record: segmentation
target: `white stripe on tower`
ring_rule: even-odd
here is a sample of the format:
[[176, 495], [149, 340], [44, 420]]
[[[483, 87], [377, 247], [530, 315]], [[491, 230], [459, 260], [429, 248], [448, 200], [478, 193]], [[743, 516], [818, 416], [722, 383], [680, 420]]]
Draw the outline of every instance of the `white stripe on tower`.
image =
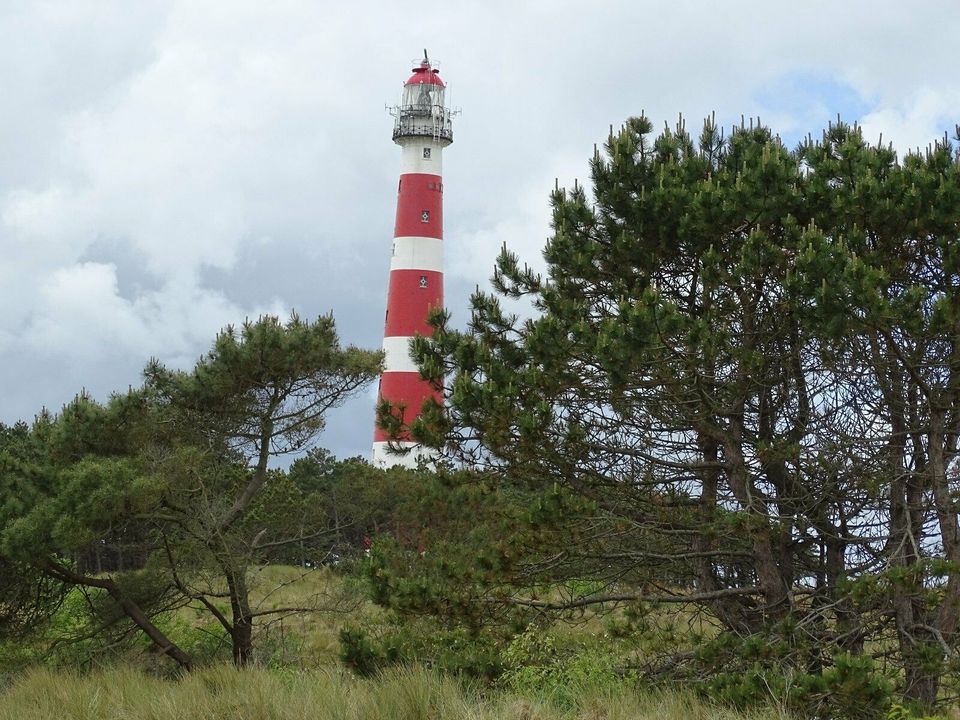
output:
[[399, 237], [394, 240], [390, 270], [413, 269], [423, 269], [436, 272], [442, 272], [443, 247], [441, 239], [425, 237]]
[[[445, 85], [426, 56], [404, 86], [401, 104], [393, 109], [395, 120], [393, 138], [401, 147], [401, 165], [383, 344], [385, 363], [379, 390], [380, 399], [389, 401], [402, 416], [404, 427], [408, 427], [416, 418], [424, 401], [431, 397], [442, 403], [442, 393], [420, 377], [416, 364], [410, 356], [410, 342], [415, 335], [430, 335], [427, 319], [431, 309], [443, 307], [442, 240], [443, 215], [442, 151], [452, 140], [451, 112], [444, 104]], [[422, 460], [430, 461], [432, 454], [412, 441], [406, 429], [392, 444], [411, 450], [405, 454], [391, 453], [388, 433], [377, 426], [373, 446], [373, 463], [380, 466], [400, 465], [413, 468]]]

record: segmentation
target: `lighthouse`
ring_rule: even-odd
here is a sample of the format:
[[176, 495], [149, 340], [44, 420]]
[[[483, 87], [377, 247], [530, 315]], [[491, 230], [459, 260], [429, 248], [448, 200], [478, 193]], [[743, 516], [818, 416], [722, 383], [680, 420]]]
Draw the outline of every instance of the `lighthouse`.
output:
[[[416, 364], [410, 356], [410, 341], [415, 334], [428, 335], [433, 331], [427, 322], [430, 310], [443, 307], [443, 273], [442, 150], [453, 142], [451, 113], [445, 102], [446, 86], [424, 50], [424, 56], [403, 86], [400, 104], [390, 109], [394, 118], [393, 141], [401, 147], [401, 162], [384, 328], [383, 348], [385, 359], [379, 390], [380, 399], [391, 402], [395, 413], [403, 412], [403, 425], [406, 429], [417, 416], [424, 401], [431, 396], [442, 401], [442, 395], [420, 376]], [[397, 465], [415, 468], [421, 460], [429, 461], [433, 455], [404, 435], [393, 442], [408, 451], [401, 454], [391, 452], [387, 432], [377, 426], [375, 430], [372, 457], [374, 465], [382, 467]]]

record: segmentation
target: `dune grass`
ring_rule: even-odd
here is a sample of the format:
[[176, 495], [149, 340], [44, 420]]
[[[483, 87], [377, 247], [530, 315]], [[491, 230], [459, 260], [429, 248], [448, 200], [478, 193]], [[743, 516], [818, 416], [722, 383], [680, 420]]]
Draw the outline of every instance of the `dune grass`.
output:
[[[630, 720], [744, 720], [769, 720], [784, 717], [774, 712], [746, 715], [709, 705], [685, 693], [636, 694], [627, 683], [581, 684], [541, 688], [535, 680], [511, 691], [467, 684], [433, 670], [396, 667], [371, 680], [352, 676], [339, 662], [338, 632], [346, 624], [359, 624], [373, 631], [389, 623], [385, 612], [368, 601], [350, 580], [326, 567], [311, 571], [291, 567], [266, 566], [251, 573], [252, 600], [256, 608], [311, 607], [318, 611], [268, 617], [255, 630], [255, 667], [240, 672], [227, 664], [230, 654], [226, 638], [204, 609], [184, 607], [162, 621], [168, 633], [195, 654], [200, 670], [178, 678], [169, 677], [173, 667], [144, 641], [120, 651], [88, 649], [86, 644], [63, 646], [64, 658], [50, 658], [25, 673], [21, 668], [33, 662], [11, 662], [0, 676], [0, 720], [71, 718], [97, 720], [235, 720], [308, 720], [312, 719], [363, 720], [461, 720]], [[617, 641], [604, 635], [603, 621], [587, 617], [575, 627], [557, 626], [557, 645], [564, 652], [583, 641], [583, 649]], [[69, 668], [101, 669], [81, 673]]]
[[[338, 663], [340, 630], [346, 623], [374, 627], [383, 622], [385, 612], [367, 599], [362, 589], [346, 577], [329, 568], [306, 569], [280, 565], [269, 565], [253, 569], [248, 580], [251, 591], [251, 605], [255, 611], [289, 607], [315, 609], [311, 611], [265, 616], [259, 619], [255, 627], [254, 640], [254, 655], [260, 662], [314, 668]], [[219, 633], [208, 612], [200, 608], [182, 610], [178, 613], [181, 627], [204, 622]], [[230, 654], [224, 638], [220, 658], [229, 659]], [[225, 600], [218, 602], [222, 611], [229, 615], [229, 604]]]
[[241, 671], [225, 666], [214, 666], [175, 680], [165, 680], [126, 668], [83, 675], [39, 669], [24, 674], [0, 695], [0, 720], [47, 720], [54, 718], [85, 720], [503, 720], [740, 720], [771, 720], [784, 718], [773, 710], [748, 716], [705, 704], [691, 696], [675, 693], [639, 694], [626, 690], [617, 694], [595, 695], [586, 693], [576, 708], [560, 709], [537, 697], [522, 698], [502, 693], [483, 693], [432, 671], [415, 668], [396, 668], [373, 680], [360, 680], [343, 672], [328, 670], [300, 671], [253, 668]]

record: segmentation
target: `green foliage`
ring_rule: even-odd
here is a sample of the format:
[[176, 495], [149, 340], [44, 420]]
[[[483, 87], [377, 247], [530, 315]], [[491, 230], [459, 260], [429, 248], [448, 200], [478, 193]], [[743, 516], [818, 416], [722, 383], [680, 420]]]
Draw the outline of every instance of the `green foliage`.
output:
[[246, 321], [238, 331], [230, 325], [217, 336], [212, 350], [189, 373], [170, 371], [154, 360], [145, 369], [147, 386], [176, 411], [181, 421], [191, 425], [192, 430], [229, 449], [246, 454], [258, 468], [263, 457], [291, 452], [307, 447], [324, 425], [326, 411], [338, 405], [377, 376], [381, 367], [381, 354], [352, 347], [340, 348], [332, 316], [321, 316], [315, 322], [304, 321], [294, 313], [286, 324], [272, 316], [264, 316], [255, 321]]
[[407, 620], [393, 623], [374, 634], [361, 628], [349, 626], [340, 630], [340, 659], [350, 670], [363, 677], [370, 677], [396, 665], [422, 664], [459, 677], [481, 679], [488, 682], [498, 677], [504, 671], [498, 645], [487, 636], [478, 636], [459, 628], [441, 628], [430, 623]]
[[425, 540], [422, 536], [433, 523], [436, 505], [424, 492], [424, 488], [433, 488], [434, 493], [443, 492], [433, 486], [432, 475], [399, 467], [386, 469], [376, 468], [357, 458], [337, 462], [324, 455], [309, 454], [304, 458], [296, 460], [290, 468], [290, 479], [303, 493], [310, 493], [311, 501], [324, 518], [327, 525], [335, 530], [337, 552], [346, 555], [359, 555], [374, 537], [381, 534], [389, 534], [407, 546], [418, 547]]
[[[526, 604], [562, 613], [608, 602], [603, 593], [540, 600], [540, 591], [570, 580], [605, 581], [606, 594], [630, 600], [658, 595], [690, 599], [732, 636], [766, 641], [782, 623], [804, 628], [810, 646], [779, 654], [785, 675], [821, 678], [810, 656], [839, 673], [846, 660], [892, 646], [903, 696], [931, 707], [960, 637], [960, 593], [957, 464], [960, 460], [960, 244], [960, 160], [947, 138], [900, 160], [890, 147], [870, 145], [855, 126], [833, 123], [819, 139], [789, 150], [768, 127], [742, 125], [725, 138], [710, 118], [695, 139], [681, 121], [654, 137], [648, 118], [630, 118], [591, 159], [592, 199], [584, 185], [554, 189], [552, 233], [543, 252], [547, 271], [536, 274], [505, 246], [496, 262], [491, 291], [473, 293], [469, 329], [455, 331], [444, 313], [434, 315], [434, 334], [413, 343], [423, 373], [447, 389], [446, 405], [432, 405], [412, 433], [459, 461], [486, 467], [504, 483], [545, 493], [554, 485], [573, 499], [562, 523], [565, 533], [526, 546], [480, 593], [487, 606]], [[508, 310], [513, 299], [526, 300], [534, 311], [522, 319]], [[512, 571], [517, 567], [544, 569], [542, 578]]]
[[482, 476], [471, 473], [414, 475], [415, 482], [405, 487], [406, 493], [396, 507], [397, 516], [413, 525], [385, 527], [372, 546], [368, 562], [363, 567], [375, 601], [394, 610], [414, 616], [426, 612], [435, 616], [447, 627], [463, 626], [477, 632], [486, 624], [499, 625], [508, 616], [525, 614], [520, 610], [492, 615], [477, 600], [479, 591], [506, 581], [517, 569], [515, 563], [524, 557], [524, 548], [538, 543], [549, 530], [543, 527], [534, 532], [526, 521], [529, 504], [538, 501], [513, 488], [492, 485]]
[[741, 669], [718, 672], [703, 686], [708, 696], [740, 708], [754, 707], [772, 704], [788, 708], [804, 717], [825, 717], [850, 720], [887, 717], [893, 686], [891, 680], [882, 673], [871, 659], [863, 656], [837, 655], [829, 659], [829, 664], [816, 671], [798, 671], [785, 664], [769, 660], [749, 662], [745, 659], [737, 664]]
[[[56, 416], [43, 412], [32, 426], [0, 427], [0, 563], [18, 581], [0, 597], [0, 635], [56, 611], [58, 598], [71, 587], [88, 587], [90, 633], [112, 638], [136, 625], [168, 656], [187, 667], [191, 660], [160, 628], [163, 613], [189, 602], [200, 602], [230, 637], [238, 664], [248, 659], [255, 613], [249, 604], [248, 568], [271, 558], [306, 563], [325, 557], [335, 531], [327, 532], [328, 518], [287, 474], [268, 470], [272, 456], [309, 447], [324, 426], [326, 411], [340, 404], [379, 374], [381, 354], [339, 345], [332, 316], [308, 322], [294, 315], [285, 324], [270, 315], [224, 331], [190, 372], [170, 371], [154, 360], [145, 368], [146, 384], [101, 404], [81, 393]], [[227, 592], [229, 614], [224, 614], [210, 598], [220, 599]], [[203, 643], [187, 639], [204, 654]]]
[[930, 715], [926, 714], [921, 711], [915, 712], [902, 705], [894, 703], [891, 706], [886, 716], [887, 720], [945, 720], [945, 717], [941, 715]]
[[[189, 621], [182, 615], [171, 613], [158, 619], [158, 626], [181, 647], [193, 660], [197, 666], [209, 666], [216, 663], [227, 662], [230, 658], [230, 638], [222, 626], [205, 613], [195, 620]], [[147, 663], [147, 669], [162, 675], [170, 675], [170, 668], [166, 665], [157, 663], [156, 667]], [[139, 644], [141, 649], [149, 651], [149, 642], [142, 638]]]
[[62, 585], [46, 576], [28, 563], [13, 560], [0, 554], [0, 575], [3, 579], [0, 589], [0, 641], [28, 636], [58, 611], [66, 590]]
[[531, 625], [511, 641], [502, 654], [502, 660], [505, 668], [499, 680], [501, 685], [520, 695], [543, 698], [562, 708], [575, 708], [580, 704], [582, 697], [592, 692], [613, 693], [625, 683], [624, 678], [616, 672], [617, 660], [610, 652], [597, 647], [585, 648], [582, 642], [568, 643], [565, 648], [555, 636], [535, 625]]
[[359, 628], [348, 627], [341, 629], [339, 638], [341, 646], [340, 659], [348, 667], [360, 676], [369, 677], [398, 661], [400, 655], [394, 644], [386, 647], [377, 647], [365, 631]]
[[764, 633], [741, 637], [726, 632], [696, 644], [693, 662], [683, 668], [681, 676], [696, 685], [708, 697], [743, 709], [771, 704], [786, 708], [802, 717], [859, 718], [883, 718], [890, 707], [896, 685], [895, 674], [865, 654], [837, 653], [828, 646], [818, 644], [792, 621], [788, 620]]

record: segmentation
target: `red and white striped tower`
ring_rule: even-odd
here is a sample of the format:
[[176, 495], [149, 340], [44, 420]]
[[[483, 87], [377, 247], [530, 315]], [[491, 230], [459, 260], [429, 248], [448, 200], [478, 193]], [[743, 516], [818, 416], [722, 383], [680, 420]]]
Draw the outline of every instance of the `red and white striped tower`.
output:
[[[418, 414], [424, 400], [431, 396], [442, 399], [429, 383], [421, 379], [416, 365], [410, 356], [410, 341], [415, 334], [428, 335], [432, 332], [426, 320], [431, 309], [443, 307], [442, 240], [442, 150], [453, 141], [451, 111], [445, 104], [445, 85], [424, 51], [424, 57], [404, 85], [400, 105], [390, 109], [394, 117], [393, 139], [401, 148], [401, 165], [384, 334], [385, 369], [380, 380], [380, 397], [397, 407], [402, 406], [404, 425], [408, 426]], [[376, 427], [373, 446], [373, 463], [380, 466], [402, 465], [414, 468], [421, 459], [429, 460], [433, 455], [408, 439], [401, 438], [398, 444], [411, 450], [403, 454], [391, 453], [386, 432]]]

